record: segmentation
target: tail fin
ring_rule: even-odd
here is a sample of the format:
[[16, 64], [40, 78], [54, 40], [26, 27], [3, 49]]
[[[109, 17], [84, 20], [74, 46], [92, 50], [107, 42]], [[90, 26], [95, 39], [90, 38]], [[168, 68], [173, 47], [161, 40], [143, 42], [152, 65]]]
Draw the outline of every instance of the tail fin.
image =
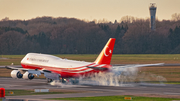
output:
[[115, 38], [110, 38], [108, 42], [106, 44], [101, 52], [95, 61], [96, 64], [110, 64], [113, 51], [115, 42]]

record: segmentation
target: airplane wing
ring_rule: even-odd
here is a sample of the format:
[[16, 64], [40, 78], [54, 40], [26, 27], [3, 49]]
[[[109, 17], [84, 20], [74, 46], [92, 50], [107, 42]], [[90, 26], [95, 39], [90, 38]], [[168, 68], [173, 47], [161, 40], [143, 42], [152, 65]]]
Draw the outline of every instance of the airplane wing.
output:
[[136, 64], [130, 65], [116, 66], [111, 67], [114, 68], [118, 68], [116, 67], [122, 68], [124, 68], [133, 67], [131, 68], [135, 67], [133, 68], [137, 67], [141, 67], [154, 66], [161, 66], [165, 64], [163, 63], [158, 63], [154, 64]]
[[28, 70], [30, 69], [25, 69], [21, 66], [5, 66], [6, 69], [19, 70]]
[[46, 72], [51, 73], [53, 71], [43, 69], [43, 70], [30, 69], [26, 69], [21, 66], [14, 66], [16, 67], [12, 66], [5, 66], [6, 69], [18, 70], [27, 71], [31, 70], [40, 71], [42, 73]]
[[[158, 63], [156, 64], [138, 64], [130, 65], [116, 66], [112, 66], [112, 69], [120, 68], [123, 69], [121, 68], [125, 68], [132, 67], [130, 68], [141, 67], [154, 66], [156, 66], [164, 65], [164, 63]], [[89, 68], [97, 70], [107, 70], [107, 68], [99, 67], [86, 66]]]
[[111, 71], [118, 75], [120, 75], [120, 74], [128, 69], [134, 71], [132, 70], [136, 70], [136, 68], [141, 67], [154, 66], [161, 66], [165, 64], [163, 63], [159, 63], [155, 64], [139, 64], [131, 65], [117, 66], [113, 66], [111, 69]]

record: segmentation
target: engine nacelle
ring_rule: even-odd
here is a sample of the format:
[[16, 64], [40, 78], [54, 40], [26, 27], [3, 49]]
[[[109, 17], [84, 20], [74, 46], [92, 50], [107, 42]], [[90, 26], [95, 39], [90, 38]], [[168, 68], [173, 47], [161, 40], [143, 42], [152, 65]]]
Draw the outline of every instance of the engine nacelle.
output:
[[22, 75], [21, 72], [18, 70], [13, 70], [11, 73], [11, 77], [15, 79], [19, 79], [23, 77], [23, 73]]
[[34, 77], [33, 73], [29, 73], [28, 71], [23, 74], [23, 79], [30, 80], [32, 80]]

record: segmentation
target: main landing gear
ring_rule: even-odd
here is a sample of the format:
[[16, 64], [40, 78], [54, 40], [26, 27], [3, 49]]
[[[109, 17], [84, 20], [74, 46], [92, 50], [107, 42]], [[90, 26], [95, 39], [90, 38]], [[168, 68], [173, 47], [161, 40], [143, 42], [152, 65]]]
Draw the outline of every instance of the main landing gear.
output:
[[53, 79], [47, 78], [46, 77], [47, 83], [49, 83], [53, 82]]
[[[79, 83], [79, 79], [77, 78], [72, 78], [68, 79], [62, 78], [57, 79], [59, 80], [55, 80], [58, 81], [61, 83], [65, 83], [63, 84], [71, 82], [71, 84], [74, 84], [72, 85], [77, 84]], [[46, 78], [47, 82], [47, 83], [51, 83], [51, 82], [55, 81], [54, 79]]]
[[71, 78], [70, 81], [73, 85], [75, 84], [79, 84], [79, 79], [77, 78]]

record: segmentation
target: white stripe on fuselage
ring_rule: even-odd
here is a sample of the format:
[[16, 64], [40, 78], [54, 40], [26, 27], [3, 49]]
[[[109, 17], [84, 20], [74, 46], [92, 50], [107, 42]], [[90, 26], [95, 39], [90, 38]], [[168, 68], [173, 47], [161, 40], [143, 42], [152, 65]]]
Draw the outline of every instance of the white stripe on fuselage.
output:
[[69, 72], [72, 73], [81, 73], [88, 72], [92, 70], [94, 70], [90, 68], [88, 69], [87, 69], [83, 71], [73, 72]]

